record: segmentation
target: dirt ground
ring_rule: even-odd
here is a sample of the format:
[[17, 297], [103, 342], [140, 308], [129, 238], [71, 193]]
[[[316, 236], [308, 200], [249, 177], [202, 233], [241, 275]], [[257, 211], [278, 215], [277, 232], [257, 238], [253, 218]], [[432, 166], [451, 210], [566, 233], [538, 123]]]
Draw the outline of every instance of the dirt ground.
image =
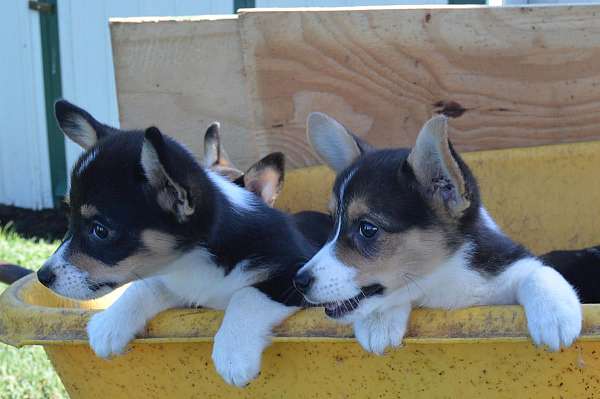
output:
[[34, 210], [5, 205], [0, 204], [0, 227], [4, 228], [6, 226], [25, 238], [36, 238], [53, 241], [62, 239], [67, 229], [67, 221], [66, 214], [64, 209], [48, 209], [36, 211]]

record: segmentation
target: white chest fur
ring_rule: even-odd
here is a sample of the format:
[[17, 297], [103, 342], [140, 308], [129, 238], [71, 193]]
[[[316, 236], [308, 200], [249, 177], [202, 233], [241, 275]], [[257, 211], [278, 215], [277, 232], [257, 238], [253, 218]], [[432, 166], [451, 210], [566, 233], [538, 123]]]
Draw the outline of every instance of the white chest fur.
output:
[[242, 288], [256, 283], [259, 277], [258, 273], [246, 271], [247, 261], [239, 262], [229, 274], [225, 274], [225, 269], [215, 264], [212, 256], [204, 249], [196, 249], [183, 256], [168, 266], [162, 274], [158, 276], [168, 290], [174, 295], [178, 297], [186, 304], [207, 307], [220, 310], [225, 309], [233, 293]]
[[419, 307], [451, 309], [482, 305], [494, 305], [514, 304], [518, 302], [516, 293], [518, 284], [535, 269], [544, 266], [541, 262], [534, 258], [528, 258], [522, 259], [508, 266], [505, 271], [497, 275], [486, 275], [468, 267], [468, 256], [469, 246], [466, 245], [451, 258], [432, 273], [409, 282], [409, 284], [382, 297], [371, 298], [362, 305], [361, 313], [377, 310], [383, 311], [400, 303], [409, 303], [414, 307]]

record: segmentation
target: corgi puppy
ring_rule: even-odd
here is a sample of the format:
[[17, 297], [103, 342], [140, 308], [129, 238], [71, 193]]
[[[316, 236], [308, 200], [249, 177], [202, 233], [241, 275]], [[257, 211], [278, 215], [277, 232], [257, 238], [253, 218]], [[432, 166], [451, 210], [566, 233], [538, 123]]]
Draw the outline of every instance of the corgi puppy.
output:
[[[220, 134], [220, 124], [215, 122], [207, 130], [204, 137], [204, 150], [203, 165], [227, 178], [235, 184], [245, 188], [260, 198], [269, 206], [273, 206], [283, 187], [285, 172], [285, 155], [279, 151], [267, 155], [252, 165], [245, 173], [233, 165], [221, 143]], [[324, 245], [332, 228], [332, 218], [327, 214], [315, 211], [301, 211], [291, 215], [296, 226], [308, 241], [314, 246], [319, 248]]]
[[94, 315], [87, 326], [90, 345], [98, 356], [107, 357], [123, 353], [128, 343], [143, 331], [148, 321], [161, 311], [176, 307], [200, 306], [225, 310], [223, 321], [215, 336], [212, 357], [217, 371], [229, 385], [244, 386], [259, 374], [262, 351], [269, 345], [272, 328], [299, 309], [303, 302], [302, 296], [293, 288], [292, 280], [298, 269], [318, 250], [305, 239], [289, 216], [268, 206], [254, 195], [219, 175], [202, 167], [183, 146], [154, 127], [141, 131], [122, 131], [102, 124], [85, 111], [65, 101], [57, 101], [55, 108], [57, 121], [64, 134], [86, 150], [75, 165], [71, 175], [69, 229], [63, 243], [36, 274], [40, 282], [60, 295], [82, 300], [99, 297], [127, 283], [133, 282], [110, 307]]
[[327, 316], [353, 325], [356, 338], [367, 351], [382, 354], [387, 348], [401, 346], [412, 307], [453, 309], [481, 305], [521, 304], [524, 308], [530, 334], [535, 344], [545, 345], [553, 351], [570, 346], [580, 333], [582, 325], [581, 307], [575, 291], [561, 275], [502, 233], [483, 206], [475, 177], [448, 140], [446, 116], [437, 116], [425, 123], [412, 149], [393, 149], [375, 150], [332, 118], [319, 112], [309, 115], [307, 129], [309, 140], [318, 155], [337, 172], [331, 203], [335, 226], [328, 242], [297, 274], [294, 283], [309, 302], [324, 304]]

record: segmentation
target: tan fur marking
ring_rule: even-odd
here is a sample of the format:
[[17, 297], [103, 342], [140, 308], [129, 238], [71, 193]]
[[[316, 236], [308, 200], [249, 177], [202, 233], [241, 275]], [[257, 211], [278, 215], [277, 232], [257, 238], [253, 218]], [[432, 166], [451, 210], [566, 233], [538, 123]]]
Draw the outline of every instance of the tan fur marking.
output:
[[[186, 191], [170, 177], [160, 162], [158, 155], [154, 147], [148, 140], [144, 140], [141, 153], [141, 164], [145, 174], [150, 184], [158, 190], [157, 201], [162, 208], [175, 214], [175, 215], [180, 222], [184, 222], [194, 213], [194, 209], [190, 204]], [[175, 189], [177, 198], [174, 197], [170, 191], [166, 189], [167, 184]]]
[[172, 253], [174, 249], [176, 244], [175, 239], [172, 235], [168, 234], [155, 230], [147, 229], [149, 230], [144, 230], [141, 234], [141, 240], [145, 248], [156, 255], [164, 255]]
[[458, 198], [448, 204], [448, 211], [443, 199], [439, 193], [434, 196], [432, 204], [440, 216], [445, 216], [446, 212], [450, 211], [450, 216], [455, 218], [460, 217], [470, 204], [466, 190], [466, 182], [458, 164], [451, 152], [448, 136], [447, 118], [443, 116], [435, 116], [426, 122], [418, 135], [416, 143], [408, 157], [408, 162], [412, 167], [419, 183], [426, 188], [432, 184], [432, 179], [440, 177], [448, 178], [456, 189]]
[[361, 198], [357, 198], [352, 200], [348, 207], [347, 214], [349, 220], [353, 221], [358, 219], [369, 213], [369, 208], [365, 199]]
[[83, 271], [90, 273], [90, 277], [93, 274], [97, 274], [100, 269], [105, 268], [109, 268], [109, 266], [87, 255], [80, 252], [76, 252], [68, 256], [66, 260], [75, 266]]
[[81, 205], [80, 212], [83, 218], [91, 218], [95, 216], [100, 213], [99, 212], [98, 210], [95, 206], [87, 204]]
[[257, 169], [251, 168], [244, 176], [244, 184], [247, 189], [262, 198], [264, 202], [271, 206], [272, 206], [282, 187], [281, 173], [272, 167], [262, 167], [264, 168]]
[[138, 252], [129, 257], [122, 260], [114, 266], [110, 266], [87, 255], [79, 252], [75, 253], [68, 257], [68, 261], [83, 271], [88, 272], [90, 281], [102, 282], [109, 281], [123, 284], [152, 274], [171, 262], [180, 255], [175, 249], [175, 239], [171, 235], [154, 230], [146, 230], [141, 233], [141, 239], [143, 246]]
[[345, 264], [358, 270], [358, 274], [355, 281], [362, 286], [379, 283], [390, 289], [399, 288], [406, 285], [417, 276], [421, 276], [429, 273], [449, 255], [449, 251], [445, 248], [443, 231], [435, 229], [427, 230], [413, 229], [403, 233], [391, 234], [381, 231], [378, 240], [378, 253], [372, 260], [364, 257], [354, 249], [349, 248], [338, 242], [336, 250], [337, 257]]

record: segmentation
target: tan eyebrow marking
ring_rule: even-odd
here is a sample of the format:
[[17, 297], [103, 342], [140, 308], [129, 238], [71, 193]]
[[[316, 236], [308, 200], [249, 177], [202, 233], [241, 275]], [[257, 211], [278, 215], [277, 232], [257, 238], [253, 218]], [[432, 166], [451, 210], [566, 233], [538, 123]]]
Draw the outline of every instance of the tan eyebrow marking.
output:
[[357, 198], [352, 200], [348, 207], [347, 213], [349, 221], [353, 221], [361, 217], [366, 214], [369, 214], [369, 207], [366, 200], [363, 198]]
[[81, 206], [80, 211], [81, 215], [85, 218], [91, 218], [95, 216], [99, 213], [98, 209], [95, 206], [87, 204], [85, 204]]

